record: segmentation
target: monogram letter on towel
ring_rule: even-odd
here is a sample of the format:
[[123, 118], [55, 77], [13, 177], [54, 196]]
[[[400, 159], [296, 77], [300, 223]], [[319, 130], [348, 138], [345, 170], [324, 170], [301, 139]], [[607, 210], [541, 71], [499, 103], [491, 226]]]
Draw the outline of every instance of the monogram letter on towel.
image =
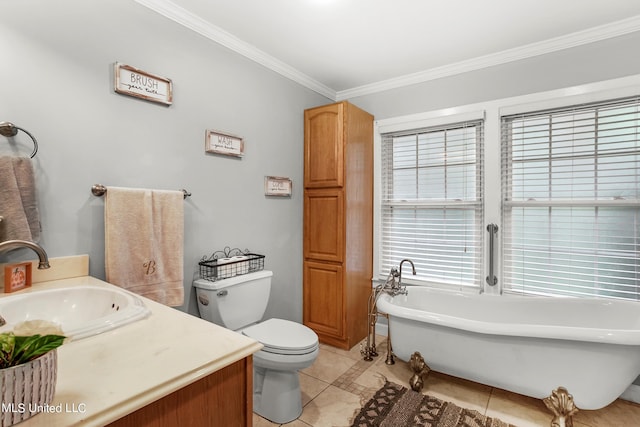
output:
[[183, 304], [184, 295], [183, 280], [183, 242], [184, 204], [182, 191], [170, 191], [108, 187], [105, 202], [105, 265], [107, 281], [153, 300], [169, 306], [178, 306]]

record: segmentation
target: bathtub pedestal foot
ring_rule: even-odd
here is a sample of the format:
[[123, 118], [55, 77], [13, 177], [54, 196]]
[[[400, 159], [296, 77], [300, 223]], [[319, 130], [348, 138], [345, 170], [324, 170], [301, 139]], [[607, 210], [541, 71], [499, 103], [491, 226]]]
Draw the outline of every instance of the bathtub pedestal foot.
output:
[[431, 370], [424, 360], [420, 353], [416, 351], [410, 356], [409, 366], [414, 373], [409, 382], [412, 389], [417, 392], [421, 391], [424, 385], [423, 377], [427, 375]]
[[575, 406], [572, 395], [563, 387], [558, 387], [557, 389], [553, 390], [552, 395], [542, 400], [546, 406], [554, 415], [554, 417], [551, 423], [551, 427], [573, 427], [573, 423], [572, 416], [578, 412], [578, 408]]

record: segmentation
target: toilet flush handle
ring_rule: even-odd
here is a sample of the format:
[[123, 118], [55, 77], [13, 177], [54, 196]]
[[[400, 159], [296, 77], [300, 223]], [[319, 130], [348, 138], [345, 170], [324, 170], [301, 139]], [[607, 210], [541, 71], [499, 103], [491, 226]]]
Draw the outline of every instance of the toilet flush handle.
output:
[[219, 297], [222, 297], [227, 295], [228, 293], [228, 291], [226, 290], [222, 290], [216, 293], [218, 294], [215, 294]]

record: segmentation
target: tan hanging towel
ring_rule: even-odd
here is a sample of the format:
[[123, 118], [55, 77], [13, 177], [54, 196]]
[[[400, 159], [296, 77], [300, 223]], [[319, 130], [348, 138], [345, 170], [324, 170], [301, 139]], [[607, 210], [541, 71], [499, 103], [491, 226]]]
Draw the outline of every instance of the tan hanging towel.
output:
[[172, 191], [107, 187], [105, 203], [105, 265], [107, 282], [114, 284], [160, 303], [173, 307], [182, 305], [184, 300], [183, 272], [184, 196], [183, 191]]
[[0, 232], [4, 231], [0, 237], [4, 240], [10, 240], [17, 239], [37, 242], [40, 238], [41, 225], [37, 204], [34, 172], [31, 158], [2, 156], [0, 160], [0, 216], [4, 217], [3, 224]]

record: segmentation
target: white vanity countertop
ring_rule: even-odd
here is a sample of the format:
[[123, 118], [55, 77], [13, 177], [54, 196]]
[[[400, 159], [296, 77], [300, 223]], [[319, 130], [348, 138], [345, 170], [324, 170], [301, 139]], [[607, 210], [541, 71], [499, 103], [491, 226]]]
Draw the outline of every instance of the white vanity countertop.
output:
[[[141, 297], [145, 304], [151, 311], [151, 315], [141, 320], [98, 335], [67, 343], [58, 348], [58, 375], [55, 396], [50, 406], [62, 412], [45, 412], [37, 414], [18, 424], [22, 427], [47, 426], [103, 426], [258, 351], [263, 346], [254, 340], [196, 317]], [[108, 287], [114, 286], [91, 276], [80, 277], [39, 283], [21, 292], [32, 292], [43, 289], [81, 285]]]

